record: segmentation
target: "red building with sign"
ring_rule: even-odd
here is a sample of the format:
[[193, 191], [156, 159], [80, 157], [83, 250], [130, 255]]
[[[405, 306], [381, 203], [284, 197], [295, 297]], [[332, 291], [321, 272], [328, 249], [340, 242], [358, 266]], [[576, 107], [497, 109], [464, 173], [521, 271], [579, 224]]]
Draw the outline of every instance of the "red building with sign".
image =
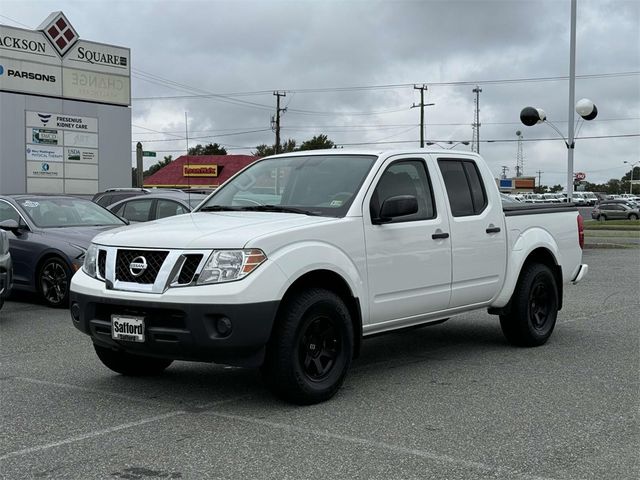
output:
[[202, 156], [183, 156], [179, 157], [163, 168], [144, 180], [144, 187], [188, 188], [193, 187], [217, 187], [246, 166], [260, 158], [249, 155], [204, 155]]

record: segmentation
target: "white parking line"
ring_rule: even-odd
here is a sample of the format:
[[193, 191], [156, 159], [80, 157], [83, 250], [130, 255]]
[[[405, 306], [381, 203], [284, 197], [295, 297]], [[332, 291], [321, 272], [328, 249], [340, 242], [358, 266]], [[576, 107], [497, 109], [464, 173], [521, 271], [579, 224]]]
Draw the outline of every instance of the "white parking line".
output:
[[201, 414], [275, 428], [289, 432], [342, 441], [375, 448], [393, 453], [413, 456], [442, 463], [450, 464], [460, 467], [476, 469], [491, 474], [503, 474], [511, 478], [517, 478], [525, 480], [555, 480], [549, 477], [543, 477], [520, 472], [503, 466], [493, 466], [478, 462], [457, 458], [447, 455], [428, 451], [409, 448], [368, 439], [323, 431], [298, 427], [289, 424], [270, 421], [252, 417], [207, 411]]
[[129, 423], [119, 425], [105, 429], [93, 431], [88, 433], [71, 437], [61, 440], [43, 445], [39, 445], [11, 452], [0, 456], [0, 461], [15, 457], [18, 457], [68, 444], [85, 440], [99, 436], [142, 425], [163, 420], [169, 418], [186, 413], [183, 410], [179, 410]]
[[71, 384], [46, 381], [27, 377], [21, 377], [18, 376], [9, 378], [30, 383], [81, 391], [122, 399], [134, 402], [147, 404], [152, 403], [160, 405], [175, 407], [175, 403], [167, 402], [154, 399], [148, 399], [120, 394], [98, 389], [89, 388]]

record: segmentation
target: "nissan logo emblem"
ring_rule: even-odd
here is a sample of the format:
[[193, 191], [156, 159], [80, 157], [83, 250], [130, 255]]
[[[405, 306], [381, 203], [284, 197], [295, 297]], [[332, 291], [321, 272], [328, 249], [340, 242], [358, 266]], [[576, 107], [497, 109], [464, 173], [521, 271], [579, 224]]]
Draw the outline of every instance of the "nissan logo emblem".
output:
[[146, 270], [148, 266], [145, 256], [139, 256], [135, 258], [132, 261], [129, 266], [129, 270], [132, 276], [137, 277], [141, 276]]

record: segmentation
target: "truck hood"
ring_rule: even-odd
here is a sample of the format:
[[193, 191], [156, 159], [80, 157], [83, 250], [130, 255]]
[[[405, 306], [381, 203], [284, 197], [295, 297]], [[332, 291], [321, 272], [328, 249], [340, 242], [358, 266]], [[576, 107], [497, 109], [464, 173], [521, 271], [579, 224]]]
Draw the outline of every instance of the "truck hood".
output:
[[244, 212], [201, 212], [171, 217], [151, 222], [141, 223], [109, 231], [96, 237], [93, 241], [99, 245], [136, 248], [206, 249], [227, 248], [242, 248], [252, 239], [277, 232], [337, 220], [332, 217], [321, 217], [298, 214], [267, 212]]

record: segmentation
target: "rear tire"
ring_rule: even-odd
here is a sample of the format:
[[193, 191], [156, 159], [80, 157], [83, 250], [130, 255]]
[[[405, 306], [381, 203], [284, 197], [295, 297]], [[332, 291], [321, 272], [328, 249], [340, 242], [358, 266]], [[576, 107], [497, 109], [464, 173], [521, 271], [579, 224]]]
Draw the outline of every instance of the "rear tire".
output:
[[287, 401], [302, 405], [314, 404], [328, 400], [339, 390], [347, 374], [353, 354], [353, 328], [348, 308], [340, 297], [331, 291], [318, 288], [313, 288], [304, 291], [289, 299], [280, 312], [272, 337], [267, 347], [267, 354], [262, 370], [266, 383], [277, 396]]
[[500, 323], [503, 333], [509, 342], [516, 346], [531, 347], [543, 345], [551, 335], [556, 323], [558, 308], [558, 291], [554, 275], [547, 265], [533, 263], [525, 266], [522, 272], [511, 300], [511, 308], [509, 313], [500, 316]]
[[170, 366], [173, 360], [136, 355], [121, 351], [114, 350], [94, 344], [94, 348], [98, 357], [105, 366], [118, 373], [127, 376], [148, 376], [157, 375], [163, 372], [166, 368]]

